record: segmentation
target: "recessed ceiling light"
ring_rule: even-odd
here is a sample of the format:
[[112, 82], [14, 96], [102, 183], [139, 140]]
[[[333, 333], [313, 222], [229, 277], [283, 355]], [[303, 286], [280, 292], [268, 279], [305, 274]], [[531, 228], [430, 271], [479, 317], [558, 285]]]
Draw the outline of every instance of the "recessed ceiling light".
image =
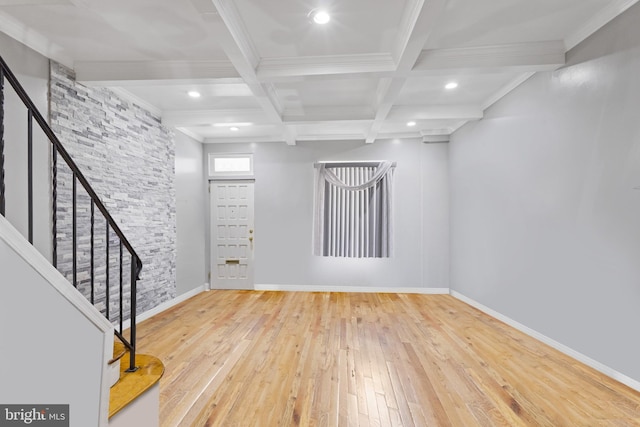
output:
[[454, 89], [458, 87], [458, 83], [456, 82], [450, 82], [445, 85], [445, 88], [449, 90]]
[[414, 121], [410, 121], [405, 124], [409, 127], [411, 127], [416, 126], [416, 122]]
[[234, 126], [233, 126], [229, 128], [231, 131], [238, 131], [239, 129], [238, 127]]
[[329, 14], [325, 11], [320, 9], [314, 9], [307, 15], [316, 23], [322, 25], [328, 23], [331, 19]]
[[202, 95], [197, 91], [189, 91], [188, 94], [190, 97], [194, 98], [198, 98]]

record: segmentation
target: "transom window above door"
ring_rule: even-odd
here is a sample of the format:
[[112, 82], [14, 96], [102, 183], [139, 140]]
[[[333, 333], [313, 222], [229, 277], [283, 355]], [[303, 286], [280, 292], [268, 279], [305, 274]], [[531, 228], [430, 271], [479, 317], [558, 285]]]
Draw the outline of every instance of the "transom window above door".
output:
[[251, 178], [254, 176], [253, 165], [253, 154], [237, 154], [215, 153], [210, 153], [208, 159], [208, 174], [210, 178], [232, 177], [236, 179], [243, 178]]

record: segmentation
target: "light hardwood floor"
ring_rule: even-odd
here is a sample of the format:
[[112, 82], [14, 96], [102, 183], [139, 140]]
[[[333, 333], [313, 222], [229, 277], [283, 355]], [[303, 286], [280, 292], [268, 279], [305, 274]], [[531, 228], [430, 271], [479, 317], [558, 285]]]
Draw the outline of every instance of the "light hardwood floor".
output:
[[259, 292], [255, 291], [209, 291], [184, 302], [139, 325], [139, 352], [155, 355], [164, 362], [166, 370], [161, 382], [161, 426], [444, 426], [466, 427], [477, 426], [640, 426], [640, 394], [448, 295]]

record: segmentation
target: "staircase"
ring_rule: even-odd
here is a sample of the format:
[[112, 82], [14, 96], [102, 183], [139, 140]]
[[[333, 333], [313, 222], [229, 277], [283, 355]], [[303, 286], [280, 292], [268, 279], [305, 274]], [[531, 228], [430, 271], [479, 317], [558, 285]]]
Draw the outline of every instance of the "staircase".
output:
[[[5, 167], [10, 162], [15, 167], [15, 160], [5, 157], [5, 90], [10, 86], [26, 108], [26, 164], [22, 166], [26, 172], [26, 201], [27, 223], [26, 232], [19, 238], [26, 239], [32, 246], [34, 241], [34, 164], [33, 159], [34, 129], [43, 133], [51, 144], [51, 245], [51, 264], [67, 277], [69, 290], [58, 290], [67, 295], [73, 292], [82, 294], [111, 325], [115, 339], [113, 359], [108, 361], [112, 368], [113, 386], [110, 391], [109, 418], [120, 411], [151, 387], [158, 383], [164, 369], [162, 363], [155, 357], [136, 354], [136, 289], [142, 267], [142, 263], [135, 250], [76, 164], [60, 142], [4, 60], [0, 56], [0, 216], [7, 218], [7, 210], [18, 209], [11, 204], [22, 199], [9, 193], [16, 190], [15, 186], [10, 188], [6, 184]], [[58, 223], [59, 219], [57, 177], [60, 164], [72, 174], [72, 206], [69, 212], [63, 212], [72, 228], [71, 242], [59, 242]], [[90, 209], [81, 209], [77, 204], [81, 198], [89, 200]], [[99, 277], [95, 272], [99, 256], [104, 269]], [[65, 267], [61, 270], [58, 265], [59, 259], [64, 260]], [[79, 221], [88, 221], [89, 226], [79, 227]], [[63, 245], [65, 254], [57, 253]], [[11, 236], [15, 244], [17, 233]], [[83, 242], [83, 249], [79, 248], [79, 242]], [[81, 229], [89, 232], [83, 235]], [[25, 259], [34, 255], [30, 253]]]

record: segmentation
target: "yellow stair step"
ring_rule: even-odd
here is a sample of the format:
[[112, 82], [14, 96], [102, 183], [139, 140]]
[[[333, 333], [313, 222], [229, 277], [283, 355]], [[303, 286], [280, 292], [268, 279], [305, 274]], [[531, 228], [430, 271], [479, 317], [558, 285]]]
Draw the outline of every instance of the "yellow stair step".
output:
[[109, 419], [110, 418], [128, 405], [159, 381], [164, 372], [164, 365], [160, 359], [150, 355], [140, 354], [136, 354], [135, 363], [138, 368], [135, 372], [126, 372], [129, 366], [129, 360], [122, 360], [120, 368], [120, 379], [115, 385], [111, 387], [110, 392]]

